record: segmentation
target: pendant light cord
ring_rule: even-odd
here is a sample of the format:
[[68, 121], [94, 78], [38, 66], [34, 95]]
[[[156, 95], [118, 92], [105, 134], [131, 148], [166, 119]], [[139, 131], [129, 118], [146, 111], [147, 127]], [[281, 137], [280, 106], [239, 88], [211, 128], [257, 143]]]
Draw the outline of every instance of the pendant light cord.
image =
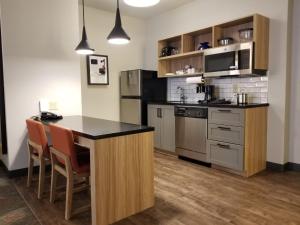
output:
[[119, 0], [117, 0], [117, 8], [119, 8]]
[[84, 0], [82, 0], [83, 10], [83, 26], [85, 26], [85, 7]]

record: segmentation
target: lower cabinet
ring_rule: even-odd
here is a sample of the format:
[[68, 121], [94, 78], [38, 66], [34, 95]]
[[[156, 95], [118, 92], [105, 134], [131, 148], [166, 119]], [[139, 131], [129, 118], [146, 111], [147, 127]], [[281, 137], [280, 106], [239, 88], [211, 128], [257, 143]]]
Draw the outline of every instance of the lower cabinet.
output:
[[244, 147], [240, 145], [230, 144], [222, 142], [209, 140], [207, 146], [211, 155], [211, 163], [225, 167], [231, 169], [239, 171], [243, 171], [244, 167]]
[[175, 125], [174, 106], [168, 105], [155, 105], [149, 104], [148, 107], [148, 125], [153, 127], [155, 128], [154, 135], [154, 144], [155, 148], [173, 153], [175, 154]]
[[218, 166], [218, 168], [223, 168], [247, 177], [251, 176], [265, 169], [266, 167], [267, 128], [267, 107], [262, 107], [242, 109], [220, 108], [213, 108], [209, 108], [208, 121], [208, 136], [207, 149], [210, 154], [211, 162], [213, 166]]

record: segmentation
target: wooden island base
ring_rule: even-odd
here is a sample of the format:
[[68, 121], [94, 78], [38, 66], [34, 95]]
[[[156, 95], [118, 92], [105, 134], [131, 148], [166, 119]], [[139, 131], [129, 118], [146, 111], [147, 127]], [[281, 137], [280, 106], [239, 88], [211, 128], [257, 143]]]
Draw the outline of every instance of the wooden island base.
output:
[[153, 135], [153, 131], [141, 133], [95, 140], [87, 139], [83, 137], [79, 137], [79, 141], [83, 144], [89, 144], [91, 153], [91, 189], [92, 211], [92, 225], [107, 225], [128, 217], [154, 206], [154, 158]]

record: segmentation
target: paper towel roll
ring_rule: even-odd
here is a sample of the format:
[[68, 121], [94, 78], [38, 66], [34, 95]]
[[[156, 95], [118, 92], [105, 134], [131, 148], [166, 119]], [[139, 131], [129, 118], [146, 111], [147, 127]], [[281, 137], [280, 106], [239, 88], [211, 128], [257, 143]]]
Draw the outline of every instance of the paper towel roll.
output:
[[199, 77], [190, 77], [186, 79], [186, 83], [193, 84], [199, 84], [204, 83], [204, 81], [202, 77], [203, 76]]

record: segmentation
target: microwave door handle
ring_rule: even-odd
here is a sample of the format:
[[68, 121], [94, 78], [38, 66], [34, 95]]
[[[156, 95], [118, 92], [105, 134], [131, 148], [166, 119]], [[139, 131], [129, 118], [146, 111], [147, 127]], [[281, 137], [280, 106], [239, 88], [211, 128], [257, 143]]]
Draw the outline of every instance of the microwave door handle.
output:
[[239, 58], [238, 51], [235, 51], [235, 65], [234, 66], [230, 66], [229, 69], [232, 70], [238, 70], [239, 66]]

